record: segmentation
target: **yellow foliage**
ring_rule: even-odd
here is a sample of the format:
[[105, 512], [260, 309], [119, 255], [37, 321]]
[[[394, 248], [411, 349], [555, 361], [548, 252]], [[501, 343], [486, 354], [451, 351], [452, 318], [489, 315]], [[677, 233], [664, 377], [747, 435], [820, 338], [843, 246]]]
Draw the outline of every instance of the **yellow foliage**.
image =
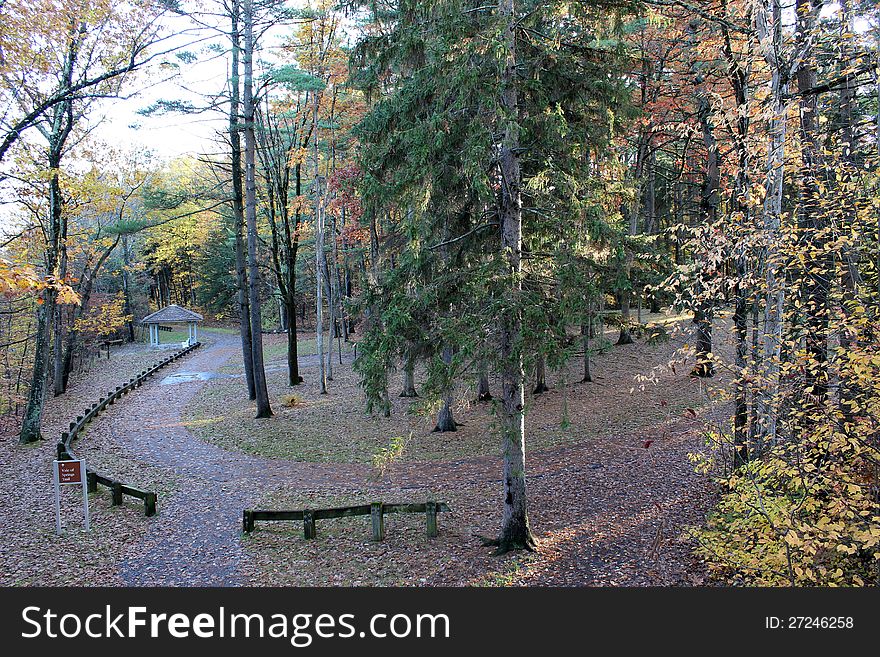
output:
[[87, 315], [78, 319], [75, 324], [75, 328], [80, 331], [102, 337], [111, 335], [123, 327], [132, 320], [132, 316], [124, 313], [125, 302], [123, 293], [120, 292], [111, 300], [99, 306]]

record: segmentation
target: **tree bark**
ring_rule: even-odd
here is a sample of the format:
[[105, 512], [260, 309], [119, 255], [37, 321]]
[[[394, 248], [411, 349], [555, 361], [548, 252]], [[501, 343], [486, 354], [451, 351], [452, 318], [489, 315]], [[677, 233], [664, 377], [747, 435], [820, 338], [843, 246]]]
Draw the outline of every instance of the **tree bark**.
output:
[[515, 549], [535, 549], [536, 543], [531, 531], [527, 509], [527, 492], [525, 470], [524, 377], [520, 340], [522, 332], [522, 313], [520, 308], [522, 288], [522, 216], [518, 99], [516, 81], [516, 23], [515, 0], [499, 0], [499, 13], [507, 22], [504, 34], [504, 63], [500, 98], [502, 110], [503, 134], [499, 156], [501, 183], [499, 217], [501, 228], [501, 245], [511, 280], [507, 288], [504, 307], [499, 317], [502, 395], [501, 425], [502, 429], [504, 499], [500, 534], [498, 538], [498, 552], [503, 553]]
[[[63, 211], [63, 198], [60, 181], [60, 168], [65, 146], [74, 124], [73, 99], [69, 98], [55, 106], [52, 116], [51, 126], [45, 134], [48, 141], [47, 161], [49, 172], [49, 213], [46, 234], [47, 239], [45, 256], [46, 272], [49, 284], [41, 291], [37, 311], [37, 326], [32, 379], [18, 441], [23, 445], [41, 440], [41, 425], [48, 379], [50, 356], [50, 344], [53, 334], [53, 325], [57, 312], [57, 286], [64, 283], [61, 273], [62, 262], [65, 258], [66, 242], [66, 218]], [[79, 37], [79, 25], [71, 24], [70, 44], [66, 53], [61, 84], [62, 93], [72, 88], [73, 70], [78, 57]]]
[[783, 322], [783, 307], [785, 294], [784, 277], [781, 273], [783, 255], [780, 250], [785, 146], [787, 123], [788, 76], [792, 69], [779, 60], [781, 52], [781, 9], [779, 0], [771, 0], [772, 22], [768, 19], [766, 6], [759, 5], [756, 23], [761, 40], [764, 58], [771, 71], [771, 86], [768, 100], [771, 116], [768, 127], [768, 151], [765, 169], [765, 196], [762, 211], [763, 271], [764, 322], [759, 341], [760, 375], [762, 380], [756, 398], [758, 424], [755, 435], [758, 449], [762, 450], [776, 444], [778, 415], [780, 364]]
[[119, 234], [113, 244], [104, 251], [93, 269], [84, 273], [85, 280], [80, 293], [80, 303], [74, 312], [73, 321], [68, 332], [66, 344], [64, 351], [62, 369], [60, 375], [60, 381], [56, 380], [55, 385], [55, 395], [57, 396], [66, 392], [73, 364], [73, 356], [78, 346], [79, 338], [79, 331], [76, 327], [77, 320], [85, 315], [88, 310], [94, 282], [107, 259], [121, 240]]
[[[842, 269], [840, 277], [841, 298], [839, 308], [843, 320], [839, 340], [839, 349], [842, 354], [848, 354], [856, 345], [856, 332], [850, 323], [853, 315], [852, 309], [858, 302], [861, 279], [858, 264], [859, 257], [856, 245], [844, 245], [841, 250]], [[841, 169], [839, 183], [844, 189], [853, 182], [853, 172], [857, 167], [855, 156], [856, 140], [854, 121], [855, 117], [856, 88], [848, 78], [839, 91], [839, 120], [840, 140], [843, 151], [841, 159], [844, 165]], [[840, 0], [840, 39], [842, 55], [839, 67], [846, 68], [854, 65], [854, 53], [850, 42], [855, 34], [854, 16], [851, 9], [849, 0]], [[846, 375], [840, 379], [839, 394], [839, 407], [842, 419], [841, 428], [847, 435], [852, 429], [859, 393], [853, 380]], [[848, 191], [841, 194], [843, 206], [841, 228], [846, 231], [855, 223], [856, 209], [848, 198]]]
[[583, 377], [581, 381], [583, 383], [592, 382], [590, 360], [590, 340], [592, 329], [592, 317], [588, 312], [588, 317], [587, 322], [581, 324], [581, 329], [582, 343], [584, 352], [583, 361]]
[[[62, 309], [57, 303], [54, 309], [53, 330], [53, 346], [52, 350], [53, 368], [53, 374], [52, 379], [54, 396], [58, 396], [64, 392], [63, 334]], [[66, 222], [65, 220], [60, 245], [60, 263], [58, 281], [66, 281], [68, 261], [66, 245], [67, 237]]]
[[244, 0], [245, 42], [244, 63], [245, 168], [246, 190], [246, 217], [248, 240], [248, 297], [250, 308], [250, 326], [256, 409], [256, 418], [267, 418], [273, 415], [269, 401], [263, 358], [261, 310], [260, 305], [260, 281], [257, 253], [255, 158], [256, 145], [255, 136], [255, 108], [253, 96], [253, 60], [254, 48], [253, 25], [253, 0]]
[[[746, 247], [740, 244], [734, 257], [737, 281], [735, 291], [733, 324], [735, 336], [735, 347], [734, 362], [737, 373], [734, 384], [734, 446], [733, 466], [738, 469], [749, 461], [749, 418], [748, 397], [749, 385], [745, 378], [749, 348], [748, 337], [748, 319], [749, 303], [747, 285], [747, 266]], [[736, 130], [734, 144], [737, 155], [737, 168], [732, 206], [738, 210], [740, 217], [739, 230], [752, 226], [749, 198], [750, 192], [751, 150], [748, 140], [750, 125], [749, 107], [751, 100], [748, 72], [734, 49], [730, 33], [727, 26], [721, 25], [723, 43], [722, 51], [727, 65], [728, 79], [733, 90], [737, 112]]]
[[325, 288], [328, 300], [329, 320], [329, 329], [327, 345], [326, 370], [327, 381], [333, 381], [333, 342], [337, 334], [336, 298], [335, 287], [326, 252], [322, 244]]
[[134, 317], [133, 306], [131, 298], [130, 279], [130, 275], [129, 271], [131, 256], [129, 238], [129, 234], [123, 234], [122, 239], [122, 253], [123, 257], [122, 282], [124, 305], [123, 312], [130, 318], [126, 325], [129, 342], [134, 342], [135, 338]]
[[324, 358], [324, 349], [323, 298], [324, 278], [323, 274], [324, 264], [324, 248], [323, 221], [319, 164], [318, 135], [318, 112], [319, 98], [318, 93], [314, 92], [313, 100], [314, 142], [315, 228], [316, 322], [316, 334], [317, 352], [319, 364], [319, 382], [321, 394], [327, 394], [327, 379]]
[[[621, 319], [620, 320], [620, 330], [618, 339], [616, 345], [623, 345], [632, 344], [634, 341], [631, 335], [630, 329], [631, 315], [631, 290], [621, 290], [618, 295]], [[625, 268], [628, 277], [631, 270], [632, 262], [632, 256], [627, 253]]]
[[[830, 253], [827, 249], [827, 220], [819, 205], [819, 178], [824, 167], [822, 149], [819, 140], [819, 111], [818, 94], [802, 93], [817, 86], [817, 74], [814, 57], [806, 55], [796, 77], [798, 90], [800, 94], [799, 111], [802, 165], [800, 169], [800, 202], [798, 206], [798, 223], [803, 236], [803, 248], [808, 248], [812, 254], [804, 275], [804, 296], [806, 300], [806, 319], [805, 346], [811, 362], [805, 369], [803, 401], [809, 410], [803, 414], [807, 418], [823, 404], [828, 392], [828, 326], [829, 320], [828, 295], [834, 264]], [[797, 0], [797, 43], [803, 45], [815, 29], [817, 16], [814, 0]]]
[[[712, 109], [705, 86], [705, 79], [703, 73], [693, 70], [698, 120], [706, 153], [706, 157], [700, 201], [700, 219], [703, 225], [714, 228], [717, 224], [720, 187], [720, 166], [718, 148], [711, 116]], [[715, 371], [711, 356], [712, 352], [712, 327], [714, 303], [712, 296], [715, 292], [709, 287], [716, 272], [705, 264], [709, 259], [705, 258], [699, 265], [698, 278], [695, 287], [695, 297], [694, 322], [696, 330], [696, 363], [691, 374], [698, 377], [712, 377]]]
[[457, 431], [457, 424], [453, 416], [450, 397], [445, 397], [438, 415], [438, 419], [433, 432], [453, 432]]
[[419, 396], [416, 390], [414, 377], [415, 359], [410, 353], [406, 355], [404, 367], [404, 376], [403, 389], [399, 396], [405, 398], [414, 398]]
[[231, 14], [232, 24], [231, 37], [232, 43], [230, 88], [231, 86], [229, 127], [231, 150], [231, 170], [233, 194], [232, 202], [233, 210], [233, 228], [235, 235], [235, 255], [237, 287], [237, 298], [239, 313], [239, 327], [245, 376], [249, 400], [256, 400], [256, 390], [254, 377], [250, 309], [248, 290], [247, 265], [244, 240], [244, 191], [242, 185], [241, 142], [242, 116], [241, 112], [239, 66], [240, 48], [239, 16], [240, 8], [239, 0], [231, 0]]
[[543, 354], [538, 354], [536, 361], [536, 384], [532, 394], [537, 395], [549, 391], [549, 387], [546, 384], [546, 364]]
[[488, 368], [485, 361], [481, 361], [480, 365], [478, 381], [477, 398], [477, 402], [482, 402], [491, 401], [493, 398], [490, 391]]
[[[457, 429], [457, 424], [454, 419], [452, 411], [452, 390], [451, 389], [447, 390], [438, 417], [434, 432], [455, 432]], [[449, 346], [444, 346], [442, 352], [442, 359], [448, 370], [452, 367], [453, 348]], [[447, 370], [447, 379], [449, 373]]]

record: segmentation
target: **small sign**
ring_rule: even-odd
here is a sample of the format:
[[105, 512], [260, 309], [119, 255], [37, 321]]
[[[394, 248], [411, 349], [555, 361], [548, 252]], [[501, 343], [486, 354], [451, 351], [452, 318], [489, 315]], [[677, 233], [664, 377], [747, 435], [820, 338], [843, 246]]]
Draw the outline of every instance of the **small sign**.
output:
[[61, 485], [74, 485], [78, 484], [82, 486], [84, 522], [85, 529], [89, 532], [90, 528], [87, 485], [85, 476], [86, 468], [84, 459], [77, 460], [54, 460], [53, 465], [53, 471], [56, 517], [56, 530], [59, 535], [62, 531], [60, 500], [60, 493]]
[[165, 326], [157, 325], [158, 330], [166, 332], [173, 332], [173, 327], [169, 327]]
[[82, 472], [81, 461], [76, 460], [72, 461], [57, 461], [58, 467], [58, 472], [59, 484], [82, 484]]

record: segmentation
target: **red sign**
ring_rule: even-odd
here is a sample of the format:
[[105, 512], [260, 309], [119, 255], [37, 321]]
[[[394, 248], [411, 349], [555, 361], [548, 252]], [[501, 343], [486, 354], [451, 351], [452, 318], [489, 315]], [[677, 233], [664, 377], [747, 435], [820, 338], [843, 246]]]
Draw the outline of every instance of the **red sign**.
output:
[[81, 484], [82, 480], [81, 461], [76, 460], [74, 461], [58, 461], [58, 468], [59, 484]]

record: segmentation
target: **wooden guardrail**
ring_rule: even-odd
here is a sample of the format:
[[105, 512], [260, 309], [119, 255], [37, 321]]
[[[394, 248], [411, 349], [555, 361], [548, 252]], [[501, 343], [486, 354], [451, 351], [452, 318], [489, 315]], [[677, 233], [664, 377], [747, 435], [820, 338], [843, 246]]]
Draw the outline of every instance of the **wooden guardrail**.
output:
[[256, 521], [303, 521], [304, 539], [316, 538], [316, 521], [321, 520], [357, 516], [371, 516], [372, 522], [373, 539], [378, 542], [385, 538], [384, 515], [392, 513], [426, 513], [427, 536], [432, 539], [438, 535], [437, 513], [451, 511], [446, 503], [430, 500], [425, 503], [407, 504], [387, 504], [376, 502], [369, 504], [327, 509], [282, 510], [278, 511], [264, 510], [243, 510], [243, 532], [248, 533], [253, 532]]
[[[73, 460], [77, 458], [70, 445], [76, 440], [87, 424], [110, 405], [144, 383], [144, 381], [161, 369], [199, 347], [201, 343], [197, 342], [156, 363], [151, 367], [130, 378], [128, 382], [115, 388], [115, 390], [102, 397], [88, 408], [71, 423], [68, 431], [62, 433], [57, 446], [57, 460]], [[94, 470], [87, 468], [86, 477], [89, 492], [96, 492], [99, 484], [111, 489], [113, 507], [123, 503], [123, 494], [143, 500], [146, 517], [154, 516], [157, 511], [157, 493], [148, 492], [100, 474]]]

